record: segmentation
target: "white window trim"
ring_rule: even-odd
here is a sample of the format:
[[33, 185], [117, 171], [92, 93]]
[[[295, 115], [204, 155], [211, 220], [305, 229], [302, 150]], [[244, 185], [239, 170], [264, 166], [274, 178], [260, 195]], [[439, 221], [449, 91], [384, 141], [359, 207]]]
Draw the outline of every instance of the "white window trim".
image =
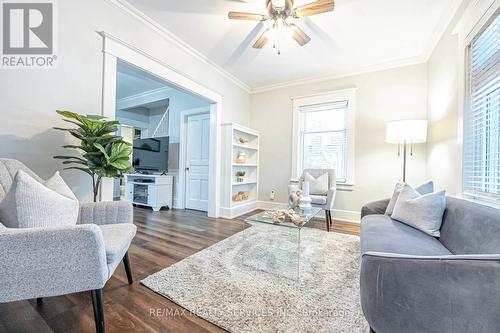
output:
[[460, 74], [458, 80], [458, 145], [457, 178], [455, 178], [460, 180], [458, 190], [458, 196], [463, 198], [483, 204], [496, 206], [496, 204], [489, 201], [485, 201], [484, 198], [476, 197], [464, 192], [463, 185], [464, 181], [463, 176], [463, 157], [464, 123], [463, 125], [465, 108], [467, 107], [467, 98], [468, 50], [469, 45], [475, 37], [491, 19], [498, 9], [500, 5], [500, 0], [478, 0], [470, 3], [453, 31], [453, 33], [458, 35], [459, 44], [458, 53], [458, 71]]
[[337, 185], [338, 189], [351, 190], [355, 183], [355, 132], [356, 95], [357, 88], [351, 88], [347, 89], [339, 90], [306, 96], [292, 97], [293, 108], [292, 159], [292, 168], [291, 173], [292, 177], [292, 181], [295, 181], [301, 176], [297, 174], [299, 150], [298, 144], [300, 125], [300, 111], [301, 107], [317, 104], [322, 104], [341, 101], [348, 101], [347, 122], [347, 155], [346, 182], [341, 182], [337, 181]]

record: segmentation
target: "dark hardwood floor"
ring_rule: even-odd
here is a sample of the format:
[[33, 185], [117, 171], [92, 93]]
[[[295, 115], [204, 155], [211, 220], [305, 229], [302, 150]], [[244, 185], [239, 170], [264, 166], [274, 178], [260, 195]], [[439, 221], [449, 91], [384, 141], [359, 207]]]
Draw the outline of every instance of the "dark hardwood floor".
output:
[[[205, 213], [183, 210], [166, 210], [156, 213], [144, 208], [134, 208], [134, 222], [139, 229], [129, 251], [130, 259], [135, 281], [133, 285], [128, 285], [124, 268], [122, 263], [103, 289], [106, 326], [106, 333], [139, 332], [225, 332], [218, 327], [189, 313], [181, 307], [141, 285], [140, 280], [248, 227], [242, 218], [231, 220], [208, 218]], [[14, 302], [0, 305], [0, 332], [34, 332], [38, 333], [53, 332], [95, 332], [95, 327], [90, 292], [86, 292], [44, 299], [39, 305], [36, 300]], [[334, 221], [333, 232], [352, 234], [359, 234], [359, 225]], [[310, 227], [326, 229], [324, 220], [310, 221]]]

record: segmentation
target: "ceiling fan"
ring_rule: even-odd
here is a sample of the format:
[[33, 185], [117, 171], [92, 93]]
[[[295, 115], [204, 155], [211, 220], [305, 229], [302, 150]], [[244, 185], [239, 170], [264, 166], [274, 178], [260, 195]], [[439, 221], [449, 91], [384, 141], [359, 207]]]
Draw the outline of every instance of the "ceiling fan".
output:
[[228, 19], [247, 20], [253, 20], [262, 22], [272, 20], [272, 26], [265, 30], [253, 45], [253, 48], [260, 49], [271, 39], [273, 43], [273, 47], [278, 49], [278, 54], [280, 54], [279, 42], [283, 37], [290, 36], [302, 47], [312, 39], [306, 33], [291, 21], [294, 19], [298, 19], [305, 17], [333, 11], [335, 6], [334, 0], [318, 0], [311, 3], [296, 7], [294, 5], [294, 0], [266, 0], [267, 15], [232, 11], [228, 13]]

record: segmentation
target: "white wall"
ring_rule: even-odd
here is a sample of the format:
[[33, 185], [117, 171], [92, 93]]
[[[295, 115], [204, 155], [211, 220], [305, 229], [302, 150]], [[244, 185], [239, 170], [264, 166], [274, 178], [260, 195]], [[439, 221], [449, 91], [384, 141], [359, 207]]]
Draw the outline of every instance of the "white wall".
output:
[[492, 14], [498, 6], [498, 0], [494, 6], [494, 0], [479, 0], [474, 2], [465, 1], [459, 9], [434, 50], [428, 62], [428, 115], [429, 125], [427, 157], [427, 177], [434, 180], [438, 189], [445, 189], [449, 195], [461, 195], [461, 185], [462, 181], [461, 164], [462, 136], [461, 132], [462, 124], [461, 108], [465, 83], [465, 50], [460, 39], [464, 39], [472, 30], [477, 29], [476, 25], [490, 16], [484, 14], [488, 11]]
[[[358, 87], [357, 96], [355, 155], [355, 185], [352, 192], [346, 191], [339, 192], [334, 209], [348, 212], [334, 212], [334, 215], [355, 219], [364, 203], [389, 196], [392, 192], [394, 185], [401, 177], [402, 163], [397, 154], [397, 146], [385, 143], [385, 127], [387, 122], [400, 119], [427, 119], [427, 68], [426, 63], [389, 70], [297, 86], [293, 86], [258, 94], [252, 96], [252, 115], [251, 126], [261, 133], [259, 200], [267, 201], [271, 190], [276, 190], [276, 202], [287, 202], [287, 185], [291, 177], [292, 117], [292, 104], [291, 97], [307, 95], [354, 87]], [[408, 171], [408, 182], [418, 185], [426, 180], [426, 145], [415, 145], [414, 156], [409, 158]]]
[[459, 124], [458, 109], [458, 77], [459, 73], [458, 56], [458, 37], [448, 30], [435, 49], [428, 63], [428, 122], [429, 120], [427, 151], [427, 178], [434, 180], [437, 189], [445, 189], [450, 195], [456, 195], [459, 191], [461, 179], [459, 164], [459, 151], [458, 128]]
[[[60, 146], [71, 141], [64, 133], [53, 130], [53, 126], [66, 125], [55, 112], [56, 109], [66, 109], [81, 113], [97, 114], [101, 113], [103, 60], [102, 47], [102, 37], [95, 31], [104, 31], [113, 35], [177, 69], [224, 96], [222, 114], [222, 123], [232, 121], [248, 125], [250, 121], [250, 97], [248, 93], [202, 61], [178, 47], [116, 7], [102, 0], [66, 0], [58, 2], [58, 68], [49, 70], [0, 70], [0, 110], [3, 120], [0, 124], [0, 156], [14, 158], [21, 160], [43, 177], [49, 177], [54, 171], [62, 169], [60, 162], [52, 159], [53, 155], [67, 153]], [[90, 200], [90, 177], [74, 171], [66, 171], [62, 174], [79, 197], [84, 200]]]

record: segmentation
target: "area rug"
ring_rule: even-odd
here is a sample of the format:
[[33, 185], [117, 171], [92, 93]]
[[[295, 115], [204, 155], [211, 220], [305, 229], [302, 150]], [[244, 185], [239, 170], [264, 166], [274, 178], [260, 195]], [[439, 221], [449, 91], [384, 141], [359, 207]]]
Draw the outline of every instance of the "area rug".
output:
[[367, 332], [368, 326], [362, 314], [359, 299], [359, 237], [303, 227], [299, 234], [296, 229], [263, 224], [251, 227], [148, 277], [141, 281], [145, 286], [175, 302], [193, 314], [201, 317], [230, 332], [252, 333], [275, 332]]

